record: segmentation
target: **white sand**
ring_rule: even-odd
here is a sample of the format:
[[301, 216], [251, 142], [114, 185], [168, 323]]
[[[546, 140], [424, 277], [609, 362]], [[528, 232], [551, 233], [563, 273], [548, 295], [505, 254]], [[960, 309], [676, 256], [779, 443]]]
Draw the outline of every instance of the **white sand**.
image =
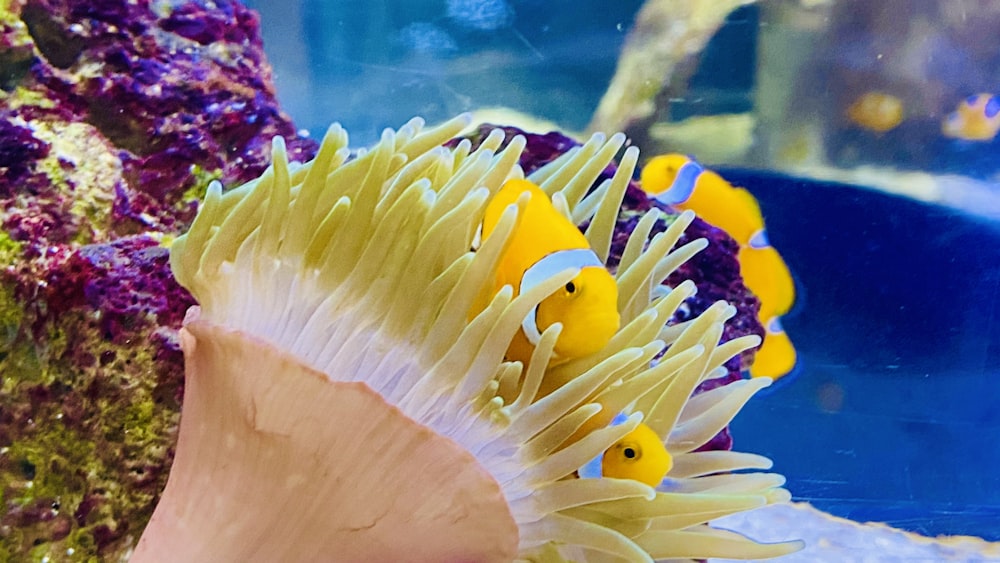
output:
[[[961, 536], [930, 538], [892, 528], [884, 524], [874, 523], [863, 524], [836, 517], [816, 509], [807, 503], [792, 503], [780, 505], [772, 505], [753, 511], [734, 515], [714, 521], [712, 525], [742, 533], [762, 542], [772, 542], [802, 538], [807, 545], [802, 551], [774, 560], [780, 563], [808, 563], [821, 562], [844, 563], [941, 562], [1000, 562], [1000, 542], [988, 542], [977, 537]], [[711, 559], [712, 563], [728, 562], [733, 560]]]

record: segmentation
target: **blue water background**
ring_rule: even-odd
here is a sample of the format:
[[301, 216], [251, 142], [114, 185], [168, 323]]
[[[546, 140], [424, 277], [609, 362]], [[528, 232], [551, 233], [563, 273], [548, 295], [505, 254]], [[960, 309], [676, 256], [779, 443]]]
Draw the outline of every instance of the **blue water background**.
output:
[[782, 252], [795, 276], [799, 293], [795, 309], [781, 321], [796, 346], [801, 361], [795, 373], [751, 401], [732, 424], [738, 448], [770, 456], [794, 495], [830, 512], [859, 521], [879, 521], [928, 535], [961, 534], [1000, 540], [1000, 288], [1000, 225], [957, 211], [851, 186], [799, 180], [776, 174], [723, 169], [725, 177], [748, 188], [759, 198], [772, 244]]
[[614, 69], [618, 52], [641, 1], [581, 2], [574, 0], [468, 0], [357, 2], [314, 0], [287, 2], [255, 0], [246, 3], [260, 12], [266, 49], [274, 66], [281, 102], [299, 126], [319, 137], [332, 120], [340, 121], [359, 144], [375, 142], [384, 127], [397, 126], [418, 114], [432, 123], [475, 108], [504, 106], [552, 119], [574, 130], [584, 129]]
[[[724, 170], [726, 177], [750, 188], [761, 200], [771, 240], [788, 261], [799, 287], [798, 303], [783, 324], [799, 350], [801, 364], [795, 373], [750, 402], [732, 426], [738, 449], [770, 455], [796, 498], [857, 521], [881, 521], [925, 534], [970, 534], [1000, 541], [1000, 391], [1000, 227], [963, 213], [853, 187], [798, 180], [764, 172]], [[431, 122], [474, 108], [504, 105], [547, 118], [577, 130], [584, 128], [612, 75], [619, 49], [640, 2], [452, 0], [372, 3], [305, 0], [298, 2], [247, 2], [262, 12], [266, 48], [273, 63], [280, 100], [299, 126], [319, 135], [332, 120], [346, 125], [356, 146], [373, 142], [380, 130], [421, 114]], [[692, 83], [692, 95], [672, 108], [674, 119], [694, 114], [750, 110], [752, 102], [756, 8], [738, 11], [707, 50]], [[982, 169], [973, 167], [991, 146], [931, 145], [919, 165], [983, 177]], [[883, 143], [884, 150], [859, 150], [863, 162], [906, 164], [895, 143]], [[856, 142], [849, 136], [832, 144]]]

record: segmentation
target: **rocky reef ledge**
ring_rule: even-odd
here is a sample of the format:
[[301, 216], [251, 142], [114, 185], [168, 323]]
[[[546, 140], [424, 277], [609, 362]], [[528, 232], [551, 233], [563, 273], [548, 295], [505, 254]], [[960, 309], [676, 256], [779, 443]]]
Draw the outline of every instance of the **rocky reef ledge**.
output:
[[271, 137], [284, 135], [293, 159], [311, 158], [316, 143], [298, 136], [289, 118], [280, 111], [261, 43], [257, 15], [234, 1], [192, 2], [15, 0], [0, 3], [0, 310], [0, 484], [4, 495], [0, 520], [0, 559], [84, 560], [94, 556], [110, 561], [129, 551], [149, 517], [170, 468], [183, 380], [183, 362], [175, 333], [192, 299], [169, 274], [167, 242], [188, 227], [208, 182], [217, 178], [230, 185], [258, 176], [269, 162]]

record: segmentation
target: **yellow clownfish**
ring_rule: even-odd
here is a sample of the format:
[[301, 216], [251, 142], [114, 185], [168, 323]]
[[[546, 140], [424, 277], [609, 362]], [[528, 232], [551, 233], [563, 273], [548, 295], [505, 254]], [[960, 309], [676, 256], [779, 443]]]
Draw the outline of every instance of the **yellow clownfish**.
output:
[[983, 93], [968, 97], [959, 104], [956, 110], [945, 117], [942, 123], [942, 134], [946, 137], [970, 141], [992, 141], [1000, 130], [1000, 96]]
[[685, 155], [668, 154], [655, 157], [642, 169], [641, 178], [642, 188], [658, 201], [682, 209], [690, 209], [707, 222], [727, 232], [740, 246], [738, 258], [744, 283], [758, 298], [761, 304], [758, 318], [765, 327], [765, 338], [757, 353], [750, 375], [777, 378], [789, 373], [796, 363], [796, 352], [784, 331], [773, 334], [766, 330], [773, 320], [789, 311], [794, 303], [795, 291], [790, 271], [778, 252], [769, 244], [762, 215], [755, 197], [746, 189], [734, 187], [716, 173], [705, 169], [698, 163]]
[[545, 192], [528, 180], [513, 179], [505, 183], [486, 206], [482, 228], [483, 239], [490, 235], [504, 210], [517, 202], [522, 193], [529, 192], [530, 198], [500, 259], [496, 274], [494, 293], [505, 285], [511, 285], [517, 295], [559, 272], [571, 268], [580, 268], [580, 273], [562, 288], [540, 302], [525, 319], [508, 348], [507, 359], [527, 363], [543, 331], [556, 322], [562, 323], [562, 330], [554, 346], [554, 363], [598, 352], [619, 329], [620, 320], [617, 308], [618, 292], [616, 281], [590, 247], [588, 241], [576, 226], [556, 209]]
[[849, 120], [860, 127], [879, 133], [883, 133], [892, 130], [903, 121], [904, 111], [903, 103], [901, 99], [893, 95], [877, 91], [871, 91], [862, 95], [847, 108], [846, 113]]
[[642, 423], [604, 452], [602, 460], [602, 476], [606, 477], [636, 480], [653, 487], [658, 486], [672, 467], [672, 459], [658, 435], [647, 424]]
[[643, 189], [658, 201], [681, 210], [693, 210], [705, 221], [725, 231], [741, 245], [748, 245], [752, 237], [763, 229], [764, 223], [757, 201], [746, 189], [734, 187], [716, 173], [706, 169], [693, 159], [681, 154], [667, 154], [652, 158], [641, 171], [641, 184]]

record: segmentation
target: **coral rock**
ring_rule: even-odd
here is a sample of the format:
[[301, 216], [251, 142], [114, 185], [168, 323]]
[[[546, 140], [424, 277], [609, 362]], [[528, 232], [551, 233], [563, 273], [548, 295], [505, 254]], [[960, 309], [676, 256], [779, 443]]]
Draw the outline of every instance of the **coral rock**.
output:
[[315, 152], [315, 142], [297, 137], [291, 121], [279, 110], [254, 13], [237, 3], [16, 0], [0, 4], [0, 289], [0, 479], [5, 504], [0, 514], [0, 560], [119, 558], [131, 549], [164, 485], [172, 457], [183, 382], [183, 360], [176, 331], [193, 298], [175, 282], [169, 269], [167, 245], [172, 236], [186, 229], [197, 210], [198, 199], [212, 178], [235, 184], [259, 175], [269, 162], [271, 137], [284, 135], [293, 158], [304, 160]]

